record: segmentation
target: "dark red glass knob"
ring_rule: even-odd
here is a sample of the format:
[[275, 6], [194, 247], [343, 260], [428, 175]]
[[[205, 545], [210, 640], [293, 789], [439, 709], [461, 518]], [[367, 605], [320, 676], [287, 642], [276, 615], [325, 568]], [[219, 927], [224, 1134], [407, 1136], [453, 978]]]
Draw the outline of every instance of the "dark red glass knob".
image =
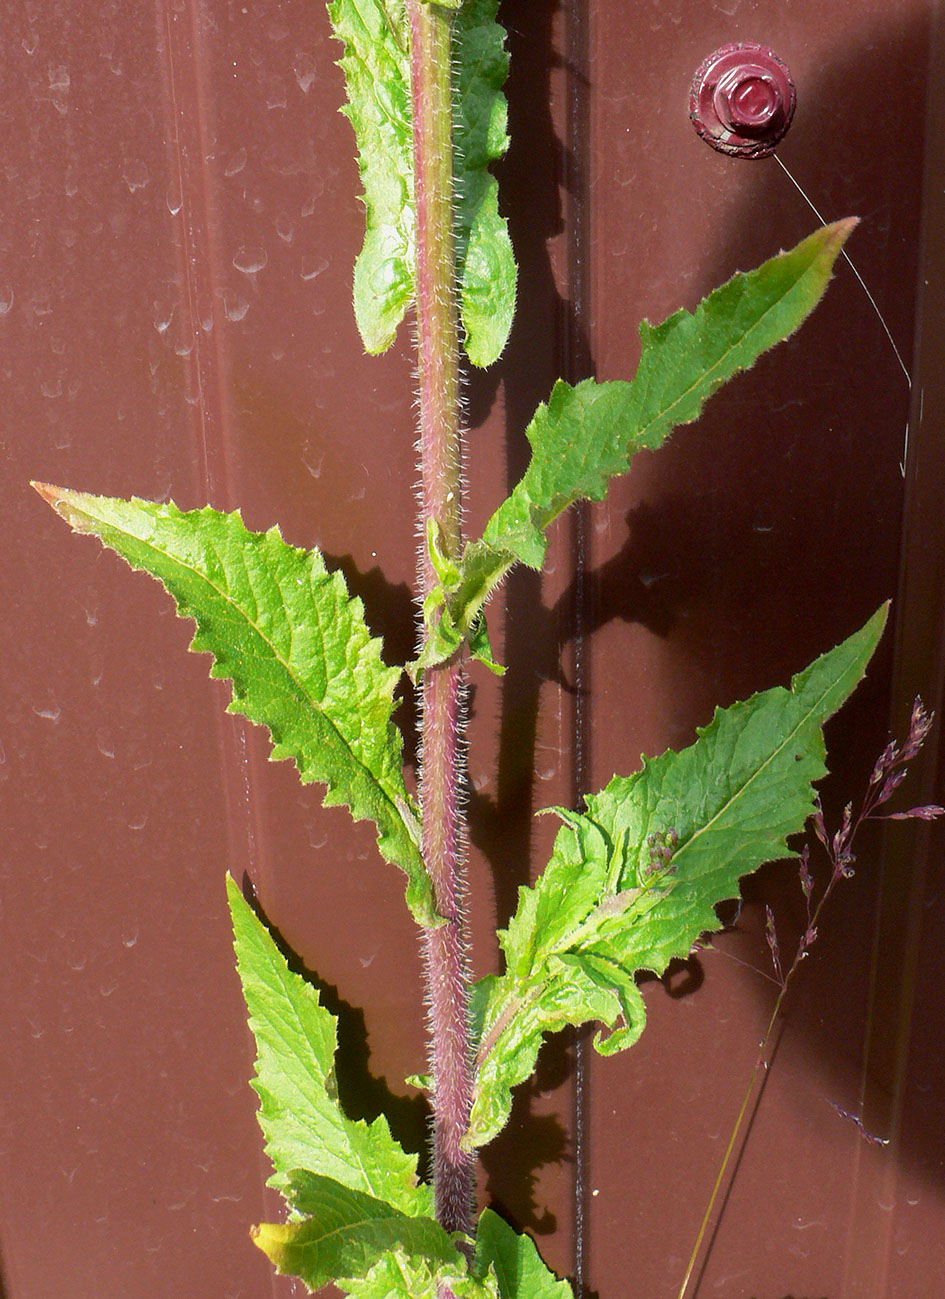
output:
[[726, 44], [706, 58], [695, 73], [690, 90], [690, 117], [697, 132], [712, 147], [731, 156], [757, 159], [770, 155], [788, 130], [794, 113], [796, 98], [795, 86], [787, 66], [771, 49], [752, 42]]

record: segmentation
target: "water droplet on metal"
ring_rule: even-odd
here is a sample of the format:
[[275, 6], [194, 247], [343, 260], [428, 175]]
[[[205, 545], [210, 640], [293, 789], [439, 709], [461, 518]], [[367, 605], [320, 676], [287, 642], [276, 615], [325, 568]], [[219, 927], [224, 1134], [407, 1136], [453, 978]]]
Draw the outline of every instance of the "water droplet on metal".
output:
[[225, 293], [223, 297], [224, 311], [226, 318], [232, 322], [239, 322], [245, 317], [249, 309], [250, 304], [247, 300], [239, 296], [232, 296]]
[[174, 315], [174, 307], [171, 303], [155, 301], [154, 306], [154, 313], [153, 323], [155, 328], [158, 333], [163, 335], [168, 330]]
[[316, 279], [329, 265], [328, 259], [320, 258], [316, 260], [310, 259], [303, 259], [300, 275], [303, 280], [308, 281]]
[[224, 168], [224, 176], [229, 177], [234, 176], [245, 168], [247, 161], [247, 151], [245, 147], [241, 147], [231, 158]]
[[303, 446], [302, 457], [303, 463], [310, 474], [315, 479], [320, 478], [324, 460], [324, 453], [317, 456], [310, 441], [306, 441]]
[[268, 263], [268, 255], [264, 248], [258, 247], [241, 247], [233, 259], [233, 264], [236, 269], [247, 275], [256, 274], [265, 268]]
[[122, 170], [122, 178], [131, 193], [144, 188], [149, 184], [150, 176], [147, 166], [143, 161], [130, 159], [125, 161]]
[[49, 88], [51, 92], [58, 94], [68, 93], [71, 86], [71, 78], [67, 69], [63, 66], [58, 66], [54, 68], [50, 67], [48, 72], [49, 80]]
[[300, 88], [306, 95], [316, 79], [316, 62], [313, 54], [301, 51], [296, 53], [293, 62], [293, 70]]
[[267, 93], [266, 106], [268, 110], [281, 109], [285, 109], [287, 105], [287, 92], [285, 84], [279, 79], [275, 79], [271, 84]]

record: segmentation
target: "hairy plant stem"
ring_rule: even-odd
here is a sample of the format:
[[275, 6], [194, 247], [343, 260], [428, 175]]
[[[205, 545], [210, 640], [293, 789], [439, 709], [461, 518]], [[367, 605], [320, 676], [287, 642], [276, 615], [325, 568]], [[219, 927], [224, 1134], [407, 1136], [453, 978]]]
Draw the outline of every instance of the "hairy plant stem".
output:
[[[461, 447], [453, 211], [451, 11], [423, 0], [406, 0], [409, 25], [416, 216], [416, 316], [422, 497], [419, 536], [426, 538], [428, 519], [437, 521], [440, 546], [447, 555], [458, 558], [461, 541], [460, 477]], [[471, 1109], [472, 1075], [468, 1013], [469, 980], [466, 953], [463, 862], [466, 835], [459, 801], [463, 756], [461, 739], [463, 666], [457, 660], [425, 672], [422, 696], [422, 752], [420, 785], [423, 855], [432, 880], [437, 910], [447, 921], [442, 927], [424, 930], [433, 1102], [434, 1188], [437, 1220], [449, 1231], [471, 1232], [473, 1158], [461, 1148]], [[425, 598], [437, 579], [425, 551], [421, 559], [420, 590]]]

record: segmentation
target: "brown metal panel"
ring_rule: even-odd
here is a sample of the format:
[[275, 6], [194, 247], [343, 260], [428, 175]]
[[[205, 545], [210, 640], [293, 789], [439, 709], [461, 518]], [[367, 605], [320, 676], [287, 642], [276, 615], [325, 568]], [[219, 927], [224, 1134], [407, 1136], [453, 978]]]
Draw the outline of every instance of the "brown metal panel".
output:
[[[411, 653], [413, 422], [406, 340], [383, 360], [362, 357], [348, 302], [361, 221], [335, 49], [320, 10], [279, 0], [243, 5], [177, 0], [130, 6], [58, 2], [12, 8], [5, 31], [0, 295], [4, 391], [4, 698], [2, 715], [4, 1022], [0, 1195], [3, 1286], [10, 1297], [292, 1293], [248, 1242], [247, 1225], [272, 1211], [247, 1079], [251, 1057], [223, 907], [222, 873], [248, 874], [286, 944], [339, 995], [350, 1059], [341, 1087], [361, 1114], [387, 1107], [403, 1140], [423, 1142], [423, 1109], [401, 1082], [422, 1057], [418, 961], [397, 872], [377, 862], [371, 831], [320, 803], [240, 720], [220, 715], [227, 693], [185, 649], [190, 634], [149, 582], [65, 531], [24, 487], [31, 476], [97, 490], [241, 507], [251, 527], [280, 522], [288, 540], [321, 546], [342, 565], [396, 660]], [[495, 632], [511, 671], [502, 685], [475, 677], [470, 734], [476, 971], [495, 962], [491, 925], [512, 911], [516, 887], [544, 862], [553, 826], [531, 810], [573, 797], [575, 701], [559, 678], [591, 685], [578, 757], [592, 788], [648, 750], [686, 741], [714, 704], [783, 678], [848, 630], [896, 586], [906, 385], [858, 284], [842, 271], [820, 316], [635, 475], [586, 525], [591, 585], [574, 620], [575, 532], [561, 528], [549, 577], [513, 576]], [[819, 5], [507, 3], [513, 151], [501, 170], [521, 272], [520, 312], [502, 373], [472, 380], [469, 527], [475, 532], [525, 462], [522, 428], [557, 373], [629, 374], [641, 315], [655, 319], [806, 232], [814, 221], [775, 163], [738, 163], [711, 155], [685, 120], [687, 81], [703, 55], [726, 40], [750, 37], [778, 48], [797, 78], [801, 104], [782, 156], [829, 217], [857, 210], [866, 220], [850, 249], [904, 352], [913, 327], [929, 1]], [[485, 1166], [483, 1190], [537, 1235], [548, 1260], [603, 1295], [673, 1296], [766, 1010], [768, 985], [718, 954], [693, 966], [698, 995], [681, 979], [647, 989], [650, 1029], [627, 1057], [588, 1065], [574, 1123], [573, 1042], [553, 1042]], [[728, 1295], [859, 1295], [838, 1245], [857, 1211], [847, 1188], [863, 1144], [826, 1101], [856, 1107], [877, 884], [865, 860], [812, 958], [700, 1291]], [[837, 796], [863, 775], [884, 737], [888, 679], [881, 668], [834, 737], [845, 759]], [[920, 1294], [940, 1216], [934, 1167], [922, 1176], [923, 1229], [904, 1226], [886, 1260], [890, 1294]], [[763, 965], [754, 906], [725, 950]], [[795, 885], [770, 872], [763, 888], [790, 929]], [[868, 1201], [880, 1171], [857, 1179]]]

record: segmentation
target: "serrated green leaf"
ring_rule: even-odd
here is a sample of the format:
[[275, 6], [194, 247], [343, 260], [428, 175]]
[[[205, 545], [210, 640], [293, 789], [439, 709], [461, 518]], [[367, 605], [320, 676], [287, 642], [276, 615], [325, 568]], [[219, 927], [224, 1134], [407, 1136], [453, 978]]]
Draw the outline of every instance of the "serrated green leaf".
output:
[[476, 1242], [476, 1266], [483, 1274], [491, 1267], [497, 1279], [500, 1299], [572, 1299], [572, 1289], [567, 1281], [557, 1279], [543, 1262], [533, 1241], [527, 1236], [519, 1234], [497, 1214], [487, 1208], [480, 1217]]
[[471, 1150], [490, 1140], [504, 1125], [511, 1103], [510, 1088], [530, 1076], [544, 1033], [596, 1019], [614, 1031], [594, 1041], [604, 1055], [631, 1045], [643, 1029], [644, 1007], [634, 981], [638, 970], [662, 973], [671, 959], [686, 956], [700, 934], [719, 927], [715, 905], [738, 895], [738, 880], [765, 862], [787, 856], [786, 838], [802, 829], [812, 809], [814, 783], [826, 774], [822, 726], [859, 683], [887, 618], [885, 605], [862, 629], [795, 677], [790, 687], [767, 690], [716, 714], [689, 749], [644, 761], [641, 770], [628, 777], [617, 777], [599, 794], [587, 797], [584, 815], [556, 809], [565, 823], [556, 837], [551, 863], [533, 888], [520, 889], [518, 910], [501, 938], [507, 972], [490, 978], [474, 1002], [481, 1027], [474, 1105], [466, 1144]]
[[459, 1273], [456, 1268], [432, 1267], [427, 1261], [412, 1259], [399, 1250], [387, 1254], [360, 1280], [347, 1279], [344, 1286], [355, 1299], [440, 1299], [446, 1286], [455, 1299], [499, 1299], [496, 1283], [492, 1277], [480, 1279]]
[[358, 1299], [438, 1299], [446, 1287], [459, 1299], [500, 1299], [494, 1275], [473, 1276], [455, 1243], [432, 1217], [406, 1216], [387, 1203], [321, 1176], [299, 1171], [291, 1180], [288, 1190], [296, 1217], [284, 1224], [262, 1224], [253, 1231], [253, 1239], [281, 1273], [300, 1277], [313, 1292], [331, 1281]]
[[[416, 223], [411, 132], [412, 117], [407, 25], [404, 0], [331, 0], [328, 8], [334, 32], [346, 50], [339, 63], [345, 74], [348, 103], [344, 109], [355, 131], [366, 214], [365, 240], [353, 271], [355, 316], [366, 351], [379, 354], [389, 347], [414, 296], [416, 263]], [[506, 223], [498, 212], [497, 183], [487, 167], [507, 150], [507, 105], [501, 90], [508, 68], [503, 29], [494, 21], [498, 0], [451, 2], [443, 6], [455, 9], [453, 44], [455, 55], [454, 172], [457, 189], [457, 270], [461, 316], [466, 335], [466, 352], [475, 365], [489, 365], [505, 346], [514, 310], [516, 270]]]
[[824, 294], [837, 256], [856, 222], [848, 219], [820, 229], [789, 252], [779, 254], [752, 272], [738, 274], [708, 296], [692, 314], [682, 309], [655, 328], [642, 321], [640, 364], [632, 382], [596, 384], [588, 380], [573, 389], [559, 381], [547, 406], [539, 409], [528, 432], [533, 456], [522, 480], [486, 526], [484, 537], [489, 544], [507, 549], [531, 567], [540, 568], [547, 544], [543, 533], [551, 521], [577, 499], [602, 500], [611, 477], [624, 473], [634, 452], [659, 446], [674, 427], [696, 420], [705, 401], [730, 377], [751, 367], [761, 354], [796, 331]]
[[400, 734], [391, 719], [399, 670], [383, 665], [380, 642], [369, 635], [360, 600], [349, 598], [341, 573], [328, 573], [318, 550], [306, 552], [285, 544], [276, 528], [264, 534], [247, 532], [238, 513], [224, 515], [209, 508], [182, 514], [175, 505], [97, 497], [45, 485], [34, 486], [76, 531], [95, 534], [130, 564], [157, 577], [176, 600], [180, 616], [194, 619], [198, 628], [190, 648], [214, 654], [211, 675], [233, 681], [231, 709], [268, 728], [274, 743], [272, 759], [293, 758], [303, 781], [326, 783], [325, 805], [347, 805], [355, 819], [372, 819], [378, 827], [378, 845], [383, 856], [406, 872], [408, 906], [421, 924], [438, 924], [429, 880], [419, 849], [420, 833], [416, 810], [402, 780]]
[[439, 1268], [433, 1266], [425, 1259], [412, 1258], [399, 1249], [388, 1251], [361, 1279], [347, 1278], [344, 1283], [344, 1290], [356, 1299], [438, 1299], [439, 1281]]
[[641, 358], [634, 380], [599, 383], [587, 379], [574, 387], [558, 380], [547, 404], [540, 406], [526, 432], [532, 448], [531, 461], [522, 479], [489, 521], [481, 538], [466, 545], [460, 580], [442, 592], [445, 614], [419, 659], [425, 667], [444, 661], [467, 639], [490, 595], [516, 561], [540, 570], [548, 544], [544, 533], [553, 520], [578, 499], [603, 500], [610, 478], [625, 473], [636, 451], [658, 447], [675, 427], [696, 420], [705, 401], [728, 379], [753, 365], [761, 354], [794, 332], [823, 296], [836, 258], [857, 221], [850, 219], [822, 228], [789, 252], [781, 253], [750, 273], [738, 274], [706, 298], [693, 313], [681, 310], [656, 327], [641, 323]]
[[253, 1231], [253, 1239], [281, 1273], [299, 1277], [314, 1291], [336, 1279], [346, 1290], [355, 1288], [350, 1283], [367, 1277], [378, 1264], [402, 1258], [412, 1271], [415, 1286], [426, 1272], [428, 1279], [416, 1292], [407, 1292], [411, 1299], [436, 1299], [437, 1280], [447, 1270], [461, 1275], [466, 1270], [454, 1242], [432, 1217], [406, 1216], [388, 1203], [320, 1175], [299, 1171], [290, 1181], [286, 1191], [296, 1213], [302, 1216], [282, 1224], [262, 1224]]
[[465, 350], [472, 364], [483, 368], [496, 360], [506, 345], [514, 314], [516, 290], [516, 266], [506, 220], [498, 212], [498, 184], [487, 168], [507, 152], [507, 101], [501, 89], [507, 77], [509, 60], [505, 47], [505, 30], [495, 21], [499, 0], [466, 0], [456, 17], [454, 28], [455, 67], [454, 124], [455, 175], [457, 196], [457, 273], [460, 290], [460, 314], [465, 333]]
[[294, 1172], [303, 1168], [386, 1202], [409, 1217], [432, 1216], [433, 1200], [431, 1189], [418, 1181], [416, 1157], [405, 1152], [392, 1136], [383, 1115], [369, 1124], [347, 1118], [339, 1106], [334, 1070], [337, 1037], [335, 1017], [321, 1005], [317, 990], [293, 971], [230, 877], [226, 887], [233, 925], [237, 965], [257, 1050], [256, 1075], [252, 1085], [260, 1097], [259, 1121], [275, 1172], [269, 1183], [288, 1195]]
[[333, 0], [327, 5], [335, 37], [344, 42], [345, 52], [339, 63], [345, 74], [348, 103], [343, 110], [354, 127], [364, 196], [366, 223], [365, 240], [354, 269], [354, 304], [356, 321], [367, 353], [380, 353], [389, 347], [413, 297], [415, 265], [415, 217], [411, 135], [411, 108], [407, 29], [404, 0]]

